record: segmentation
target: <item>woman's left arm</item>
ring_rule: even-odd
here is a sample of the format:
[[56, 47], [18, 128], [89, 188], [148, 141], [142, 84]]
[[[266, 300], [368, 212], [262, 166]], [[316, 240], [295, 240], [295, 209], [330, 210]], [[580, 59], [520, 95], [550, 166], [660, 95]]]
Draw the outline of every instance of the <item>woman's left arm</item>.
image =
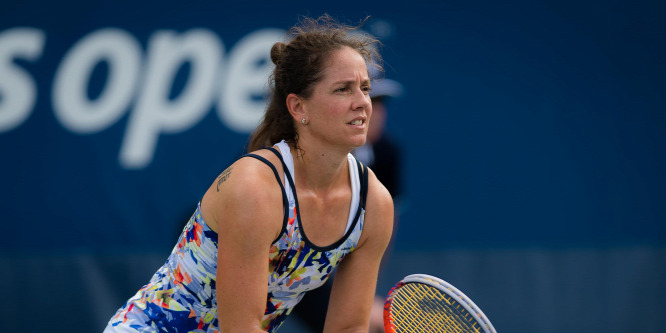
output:
[[369, 186], [363, 232], [356, 249], [341, 262], [334, 279], [333, 287], [329, 303], [324, 332], [368, 332], [370, 313], [375, 295], [378, 273], [382, 257], [390, 241], [393, 227], [393, 204], [391, 196], [384, 186], [378, 181], [373, 172], [369, 171]]

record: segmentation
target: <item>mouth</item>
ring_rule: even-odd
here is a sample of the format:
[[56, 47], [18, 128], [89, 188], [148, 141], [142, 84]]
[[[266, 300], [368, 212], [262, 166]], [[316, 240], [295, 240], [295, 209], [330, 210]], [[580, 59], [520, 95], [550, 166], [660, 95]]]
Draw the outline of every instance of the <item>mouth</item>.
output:
[[365, 127], [366, 121], [365, 117], [359, 117], [347, 123], [349, 125], [361, 127]]

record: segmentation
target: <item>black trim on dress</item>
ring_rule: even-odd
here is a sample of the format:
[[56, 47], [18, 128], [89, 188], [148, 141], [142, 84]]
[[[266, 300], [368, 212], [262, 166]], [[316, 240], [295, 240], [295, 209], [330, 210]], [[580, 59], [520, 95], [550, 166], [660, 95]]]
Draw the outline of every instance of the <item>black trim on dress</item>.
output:
[[359, 168], [360, 186], [361, 186], [360, 193], [359, 204], [355, 216], [351, 225], [345, 234], [337, 241], [332, 244], [325, 246], [318, 246], [312, 243], [307, 237], [303, 227], [300, 212], [299, 203], [293, 179], [286, 164], [283, 159], [279, 151], [272, 147], [266, 147], [262, 149], [267, 149], [273, 152], [280, 160], [283, 166], [287, 180], [291, 188], [295, 200], [296, 210], [301, 236], [308, 246], [317, 251], [324, 252], [334, 249], [344, 243], [354, 230], [362, 211], [365, 207], [368, 189], [367, 190], [368, 184], [367, 167], [357, 160], [357, 167]]
[[283, 221], [281, 230], [279, 234], [275, 240], [271, 244], [277, 242], [283, 235], [287, 228], [289, 212], [289, 202], [287, 196], [286, 191], [283, 185], [279, 174], [275, 166], [269, 161], [263, 157], [255, 154], [246, 154], [240, 157], [251, 157], [257, 159], [262, 162], [268, 165], [273, 171], [274, 175], [275, 175], [282, 192], [283, 202]]

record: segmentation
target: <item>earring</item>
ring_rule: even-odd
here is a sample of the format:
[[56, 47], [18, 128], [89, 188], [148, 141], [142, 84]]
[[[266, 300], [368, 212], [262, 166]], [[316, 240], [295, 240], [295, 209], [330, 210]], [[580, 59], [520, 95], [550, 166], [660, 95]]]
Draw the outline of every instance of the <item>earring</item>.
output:
[[301, 121], [302, 124], [306, 124], [306, 119], [304, 116]]

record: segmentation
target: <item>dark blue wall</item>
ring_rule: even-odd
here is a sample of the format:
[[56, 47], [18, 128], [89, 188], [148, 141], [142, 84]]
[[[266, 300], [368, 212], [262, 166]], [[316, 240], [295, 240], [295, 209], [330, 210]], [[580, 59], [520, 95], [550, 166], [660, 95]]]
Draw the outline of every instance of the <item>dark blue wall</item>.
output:
[[[610, 332], [629, 332], [629, 326], [653, 333], [663, 326], [666, 268], [666, 61], [664, 6], [656, 1], [535, 1], [364, 2], [356, 5], [328, 5], [305, 2], [112, 1], [5, 1], [0, 6], [0, 211], [4, 237], [0, 244], [0, 298], [12, 301], [0, 313], [0, 331], [23, 328], [47, 332], [99, 331], [111, 314], [166, 259], [180, 228], [209, 184], [241, 151], [250, 129], [228, 117], [250, 118], [262, 108], [268, 44], [302, 15], [316, 16], [325, 12], [353, 23], [371, 14], [365, 29], [382, 39], [388, 77], [400, 81], [406, 89], [402, 97], [390, 101], [388, 129], [404, 148], [404, 195], [399, 199], [400, 224], [391, 263], [379, 283], [382, 290], [403, 275], [417, 271], [434, 273], [474, 295], [474, 299], [505, 332], [588, 332], [575, 323], [591, 323]], [[628, 314], [624, 304], [640, 304], [653, 310], [641, 321]], [[197, 51], [180, 61], [170, 57], [189, 47]], [[587, 319], [571, 316], [571, 306], [591, 313]], [[517, 304], [534, 304], [527, 320]], [[513, 306], [505, 306], [504, 294], [510, 293]], [[43, 313], [43, 325], [30, 322]]]

